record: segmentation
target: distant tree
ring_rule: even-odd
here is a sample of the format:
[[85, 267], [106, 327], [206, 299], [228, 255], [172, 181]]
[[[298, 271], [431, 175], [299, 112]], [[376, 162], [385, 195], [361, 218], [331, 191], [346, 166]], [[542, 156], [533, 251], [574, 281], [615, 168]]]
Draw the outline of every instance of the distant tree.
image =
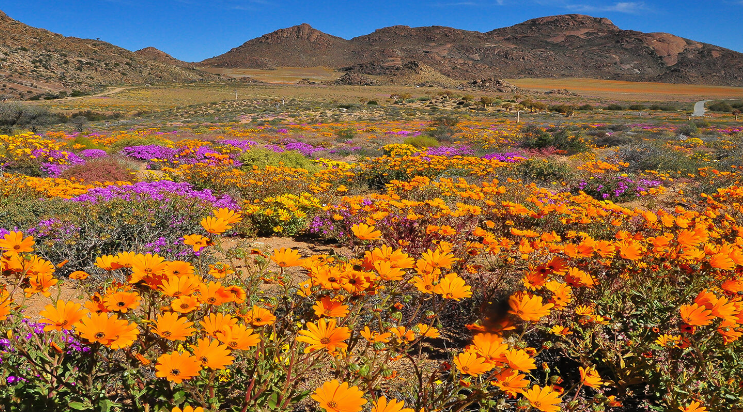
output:
[[488, 106], [493, 104], [494, 100], [493, 98], [486, 96], [482, 96], [479, 101], [480, 104], [484, 107], [488, 107]]
[[74, 117], [70, 120], [70, 124], [74, 127], [77, 132], [83, 132], [84, 130], [85, 125], [88, 123], [88, 119], [84, 116], [79, 115]]
[[738, 119], [739, 114], [740, 116], [741, 110], [737, 109], [733, 109], [731, 113], [734, 115], [736, 122]]

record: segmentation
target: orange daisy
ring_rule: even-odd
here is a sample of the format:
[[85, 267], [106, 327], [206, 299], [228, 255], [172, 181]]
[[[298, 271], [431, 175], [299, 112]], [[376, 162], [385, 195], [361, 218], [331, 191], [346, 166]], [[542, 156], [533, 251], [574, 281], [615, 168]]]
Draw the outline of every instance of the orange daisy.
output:
[[374, 226], [370, 226], [363, 223], [358, 223], [360, 224], [353, 225], [351, 229], [353, 233], [358, 239], [363, 240], [376, 240], [382, 238], [382, 233], [374, 228]]
[[220, 370], [225, 368], [233, 363], [234, 357], [230, 355], [230, 351], [228, 347], [220, 344], [216, 341], [205, 338], [198, 340], [197, 345], [193, 347], [193, 355], [200, 361], [203, 368], [210, 368], [214, 370]]
[[343, 305], [341, 301], [337, 301], [326, 296], [321, 298], [313, 307], [315, 314], [319, 317], [325, 316], [328, 317], [345, 317], [348, 313], [348, 305]]
[[547, 387], [543, 388], [535, 384], [532, 388], [523, 392], [524, 396], [534, 408], [545, 412], [556, 411], [560, 411], [560, 406], [561, 400], [558, 393]]
[[344, 411], [349, 412], [355, 412], [360, 411], [367, 400], [363, 398], [363, 392], [359, 390], [356, 386], [350, 387], [348, 382], [340, 383], [337, 379], [332, 381], [326, 382], [311, 395], [311, 398], [318, 402], [321, 408], [327, 411], [338, 412]]
[[22, 232], [13, 231], [6, 234], [0, 241], [0, 249], [5, 250], [5, 255], [18, 254], [25, 252], [33, 252], [34, 239], [31, 235], [24, 239]]
[[549, 315], [551, 308], [555, 305], [551, 304], [542, 304], [542, 297], [536, 295], [532, 296], [521, 293], [516, 293], [509, 298], [510, 309], [508, 312], [517, 316], [526, 321], [537, 321], [543, 317]]
[[118, 311], [124, 313], [128, 312], [129, 310], [133, 310], [139, 307], [141, 299], [140, 295], [135, 292], [117, 292], [112, 294], [108, 294], [104, 297], [103, 302], [106, 308], [110, 311]]
[[404, 408], [404, 401], [397, 401], [396, 399], [392, 399], [388, 401], [385, 396], [381, 396], [374, 404], [370, 412], [412, 412], [415, 410], [408, 408]]
[[271, 260], [281, 267], [288, 267], [301, 266], [304, 261], [298, 251], [291, 249], [283, 248], [279, 250], [274, 250]]
[[44, 310], [39, 313], [42, 318], [39, 323], [45, 323], [49, 325], [44, 326], [44, 331], [71, 329], [73, 324], [77, 323], [85, 315], [85, 311], [83, 310], [81, 305], [70, 301], [58, 300], [55, 306], [51, 305], [47, 305]]
[[192, 335], [194, 331], [193, 327], [193, 323], [184, 318], [179, 317], [179, 314], [172, 312], [167, 312], [158, 318], [154, 327], [151, 331], [166, 339], [174, 341], [179, 340], [183, 340]]
[[160, 377], [177, 384], [194, 377], [198, 375], [201, 368], [201, 363], [199, 359], [187, 353], [171, 353], [164, 354], [158, 358], [156, 368], [156, 376]]
[[343, 341], [351, 337], [350, 330], [346, 327], [336, 327], [336, 319], [327, 320], [321, 317], [317, 324], [309, 322], [306, 325], [308, 330], [300, 330], [297, 341], [303, 342], [309, 344], [303, 352], [307, 353], [318, 350], [326, 349], [330, 352], [336, 351], [336, 349], [344, 350], [349, 346]]

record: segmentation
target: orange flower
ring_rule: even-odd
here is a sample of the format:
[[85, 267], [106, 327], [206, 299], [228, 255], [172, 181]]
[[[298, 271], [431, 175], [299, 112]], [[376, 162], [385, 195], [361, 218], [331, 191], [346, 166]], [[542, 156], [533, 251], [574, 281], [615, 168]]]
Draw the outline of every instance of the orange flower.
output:
[[83, 271], [73, 271], [69, 276], [70, 279], [80, 280], [84, 280], [88, 278], [89, 274]]
[[603, 381], [601, 379], [599, 375], [594, 367], [590, 367], [586, 369], [579, 367], [581, 378], [581, 382], [585, 385], [594, 388], [598, 389], [603, 385]]
[[201, 368], [201, 364], [199, 359], [187, 353], [171, 353], [164, 354], [158, 358], [156, 368], [156, 376], [166, 379], [177, 384], [194, 377], [198, 375]]
[[216, 281], [212, 281], [204, 285], [202, 284], [200, 288], [201, 298], [202, 301], [207, 304], [218, 306], [226, 302], [230, 301], [231, 295], [225, 288], [222, 284]]
[[325, 316], [328, 317], [345, 317], [348, 313], [348, 306], [342, 304], [342, 302], [334, 300], [327, 296], [321, 298], [313, 307], [315, 314], [319, 317]]
[[74, 325], [80, 336], [91, 342], [98, 342], [113, 349], [127, 347], [133, 343], [139, 333], [135, 324], [131, 324], [124, 320], [119, 319], [117, 315], [110, 316], [106, 313], [90, 314], [87, 318], [83, 318]]
[[220, 332], [216, 333], [217, 339], [224, 343], [233, 350], [246, 350], [252, 347], [257, 346], [260, 341], [260, 336], [257, 334], [253, 334], [253, 329], [248, 328], [240, 324], [233, 325], [226, 325], [224, 332]]
[[402, 280], [402, 278], [405, 274], [404, 270], [394, 267], [392, 262], [385, 261], [375, 261], [373, 264], [374, 269], [378, 272], [379, 276], [384, 280], [391, 281], [397, 281]]
[[138, 254], [131, 260], [132, 272], [129, 282], [133, 284], [138, 282], [144, 279], [160, 275], [165, 267], [164, 258], [158, 255], [148, 254], [144, 255]]
[[193, 235], [188, 235], [184, 236], [184, 244], [193, 246], [193, 252], [198, 252], [202, 249], [208, 246], [213, 245], [210, 240], [210, 239], [201, 235], [195, 234], [191, 234]]
[[325, 349], [332, 353], [338, 349], [345, 350], [348, 345], [342, 341], [351, 337], [350, 330], [346, 327], [336, 327], [336, 319], [327, 320], [321, 317], [317, 325], [308, 321], [307, 326], [308, 330], [300, 330], [297, 341], [303, 342], [310, 345], [303, 351], [307, 353], [318, 350]]
[[240, 222], [242, 220], [241, 213], [236, 211], [231, 210], [227, 208], [221, 208], [212, 211], [215, 217], [224, 221], [228, 224], [232, 224]]
[[276, 317], [268, 310], [257, 306], [253, 306], [253, 307], [244, 317], [245, 321], [257, 327], [259, 326], [270, 325], [276, 321]]
[[219, 262], [213, 265], [210, 264], [209, 267], [210, 268], [208, 273], [215, 278], [220, 279], [235, 273], [233, 269], [227, 264]]
[[228, 330], [237, 325], [237, 320], [232, 316], [221, 313], [211, 314], [203, 319], [200, 323], [206, 334], [217, 339], [217, 334], [224, 333]]
[[501, 362], [505, 361], [504, 352], [508, 349], [508, 345], [504, 343], [502, 337], [491, 333], [479, 333], [474, 336], [473, 341], [474, 349], [487, 360], [490, 362]]
[[526, 351], [519, 349], [512, 349], [504, 351], [504, 357], [506, 361], [511, 369], [525, 372], [536, 369], [536, 366], [534, 360]]
[[178, 313], [170, 312], [166, 312], [156, 320], [155, 327], [151, 331], [166, 339], [175, 341], [178, 340], [184, 340], [193, 334], [194, 330], [192, 327], [193, 323], [184, 318], [180, 318]]
[[534, 385], [531, 389], [523, 392], [524, 396], [530, 403], [536, 409], [547, 412], [552, 411], [560, 411], [560, 406], [561, 400], [558, 393], [552, 390], [548, 387], [541, 388], [540, 386]]
[[681, 411], [684, 412], [703, 412], [707, 411], [706, 407], [702, 406], [700, 402], [696, 401], [693, 401], [688, 405], [682, 408]]
[[311, 395], [311, 398], [317, 401], [321, 407], [327, 411], [336, 412], [346, 411], [347, 412], [355, 412], [360, 411], [367, 400], [363, 398], [363, 392], [359, 390], [356, 386], [350, 387], [348, 382], [341, 383], [337, 380], [333, 380], [329, 382], [326, 382]]
[[220, 344], [216, 341], [210, 340], [207, 338], [197, 340], [197, 345], [193, 349], [193, 355], [200, 361], [203, 368], [210, 368], [214, 370], [220, 370], [232, 364], [234, 360], [228, 347]]
[[301, 266], [304, 260], [301, 257], [298, 251], [291, 249], [283, 248], [280, 250], [275, 250], [271, 258], [275, 263], [281, 267], [288, 267]]
[[69, 301], [58, 300], [56, 304], [56, 307], [48, 304], [43, 311], [39, 313], [42, 318], [39, 323], [45, 323], [49, 324], [44, 327], [44, 331], [71, 329], [73, 324], [77, 323], [84, 316], [85, 312], [80, 304]]
[[236, 285], [230, 285], [232, 286], [225, 287], [225, 291], [230, 294], [230, 302], [241, 303], [246, 300], [246, 293], [244, 289]]
[[214, 234], [220, 234], [232, 228], [225, 220], [219, 218], [213, 217], [206, 217], [199, 222], [203, 228], [208, 232]]
[[364, 338], [370, 342], [375, 343], [388, 343], [390, 339], [392, 334], [389, 332], [382, 334], [375, 332], [370, 331], [369, 327], [365, 326], [361, 333]]
[[204, 286], [198, 278], [191, 276], [176, 277], [172, 276], [162, 283], [161, 288], [163, 295], [174, 297], [188, 296], [199, 290]]
[[682, 305], [680, 308], [681, 317], [684, 321], [686, 323], [692, 326], [705, 326], [711, 323], [714, 318], [711, 311], [706, 309], [706, 308], [695, 303], [690, 305]]
[[551, 304], [542, 304], [542, 297], [538, 296], [531, 296], [527, 294], [520, 293], [516, 293], [509, 298], [509, 302], [510, 308], [509, 313], [514, 314], [526, 321], [536, 321], [545, 316], [549, 315], [551, 308], [555, 305]]
[[487, 362], [485, 358], [479, 356], [473, 352], [466, 351], [454, 357], [454, 363], [461, 373], [474, 376], [478, 376], [492, 369], [493, 365]]
[[468, 298], [472, 296], [471, 287], [466, 285], [465, 281], [455, 273], [448, 273], [434, 288], [434, 292], [443, 296], [443, 298], [456, 300], [457, 302], [463, 298]]
[[183, 261], [169, 261], [165, 262], [165, 266], [162, 272], [165, 275], [169, 278], [190, 276], [194, 274], [195, 269], [190, 263]]
[[495, 375], [496, 381], [490, 382], [511, 397], [515, 397], [518, 394], [523, 393], [523, 389], [527, 387], [530, 383], [529, 380], [525, 380], [525, 375], [511, 369], [506, 369]]
[[19, 254], [25, 252], [33, 252], [34, 238], [30, 236], [23, 239], [23, 233], [21, 232], [12, 231], [6, 234], [0, 241], [0, 249], [5, 250], [5, 255]]
[[48, 288], [50, 288], [58, 283], [58, 280], [54, 278], [50, 271], [44, 273], [36, 274], [29, 277], [29, 281], [30, 287], [24, 289], [26, 297], [30, 297], [34, 294], [40, 293], [46, 297], [50, 297], [51, 293]]
[[123, 313], [136, 309], [140, 305], [141, 298], [139, 294], [135, 292], [118, 292], [106, 295], [103, 301], [106, 308], [110, 311], [119, 311]]
[[390, 332], [394, 334], [398, 339], [403, 340], [409, 342], [415, 340], [415, 335], [413, 331], [407, 329], [403, 326], [398, 326], [390, 328]]
[[171, 303], [171, 307], [173, 310], [183, 314], [188, 313], [197, 309], [200, 305], [198, 300], [192, 296], [183, 296], [173, 300]]
[[440, 333], [438, 329], [434, 327], [422, 323], [418, 323], [416, 326], [419, 332], [422, 337], [431, 338], [436, 338], [440, 337]]
[[374, 226], [370, 226], [363, 223], [358, 223], [360, 224], [353, 225], [351, 229], [354, 235], [361, 240], [374, 240], [382, 238], [382, 233], [374, 228]]
[[423, 253], [421, 257], [416, 264], [421, 267], [426, 268], [451, 268], [454, 262], [458, 260], [454, 255], [448, 252], [445, 252], [438, 248], [434, 251], [431, 251], [430, 249]]
[[400, 401], [399, 402], [395, 399], [387, 400], [385, 396], [381, 396], [374, 404], [373, 409], [372, 407], [371, 412], [414, 412], [414, 410], [409, 408], [404, 408], [404, 402]]

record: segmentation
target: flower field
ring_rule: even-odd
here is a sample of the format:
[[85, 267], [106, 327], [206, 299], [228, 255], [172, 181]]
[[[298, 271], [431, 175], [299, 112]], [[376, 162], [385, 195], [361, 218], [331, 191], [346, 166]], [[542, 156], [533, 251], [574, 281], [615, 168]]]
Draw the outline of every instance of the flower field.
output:
[[[735, 411], [743, 409], [743, 280], [743, 125], [731, 122], [576, 122], [520, 124], [505, 119], [440, 119], [320, 123], [216, 123], [196, 128], [139, 128], [82, 133], [56, 132], [0, 135], [0, 410], [225, 411]], [[274, 240], [299, 239], [307, 248], [274, 247]]]

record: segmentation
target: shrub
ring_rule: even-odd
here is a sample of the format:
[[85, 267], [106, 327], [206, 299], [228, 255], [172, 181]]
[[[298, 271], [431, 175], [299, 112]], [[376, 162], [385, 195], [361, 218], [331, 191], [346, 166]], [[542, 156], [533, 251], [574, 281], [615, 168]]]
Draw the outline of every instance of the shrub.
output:
[[624, 110], [624, 107], [618, 104], [610, 104], [605, 108], [608, 110]]
[[242, 164], [242, 169], [252, 169], [253, 167], [264, 168], [267, 166], [279, 167], [280, 166], [303, 169], [310, 171], [317, 171], [318, 167], [310, 160], [297, 151], [293, 151], [275, 152], [269, 149], [256, 147], [244, 152], [240, 155], [239, 160]]
[[91, 184], [97, 182], [106, 182], [133, 181], [136, 175], [134, 171], [129, 168], [122, 162], [110, 157], [89, 160], [83, 164], [76, 165], [64, 171], [60, 176], [62, 178], [79, 180], [86, 184]]
[[573, 131], [566, 128], [558, 129], [551, 133], [548, 132], [535, 125], [529, 125], [522, 129], [523, 140], [521, 145], [525, 148], [530, 149], [536, 149], [553, 148], [566, 151], [568, 154], [572, 154], [584, 152], [590, 149], [589, 145], [581, 135], [582, 131]]
[[574, 175], [574, 170], [566, 163], [548, 159], [528, 159], [515, 165], [515, 169], [517, 176], [526, 182], [542, 183], [543, 184], [547, 183], [569, 181]]
[[646, 109], [644, 105], [640, 104], [633, 104], [628, 107], [629, 110], [635, 110], [639, 111], [644, 110]]
[[403, 142], [404, 144], [411, 145], [417, 148], [439, 147], [440, 144], [438, 140], [431, 136], [421, 135], [416, 136], [411, 136], [406, 138]]

